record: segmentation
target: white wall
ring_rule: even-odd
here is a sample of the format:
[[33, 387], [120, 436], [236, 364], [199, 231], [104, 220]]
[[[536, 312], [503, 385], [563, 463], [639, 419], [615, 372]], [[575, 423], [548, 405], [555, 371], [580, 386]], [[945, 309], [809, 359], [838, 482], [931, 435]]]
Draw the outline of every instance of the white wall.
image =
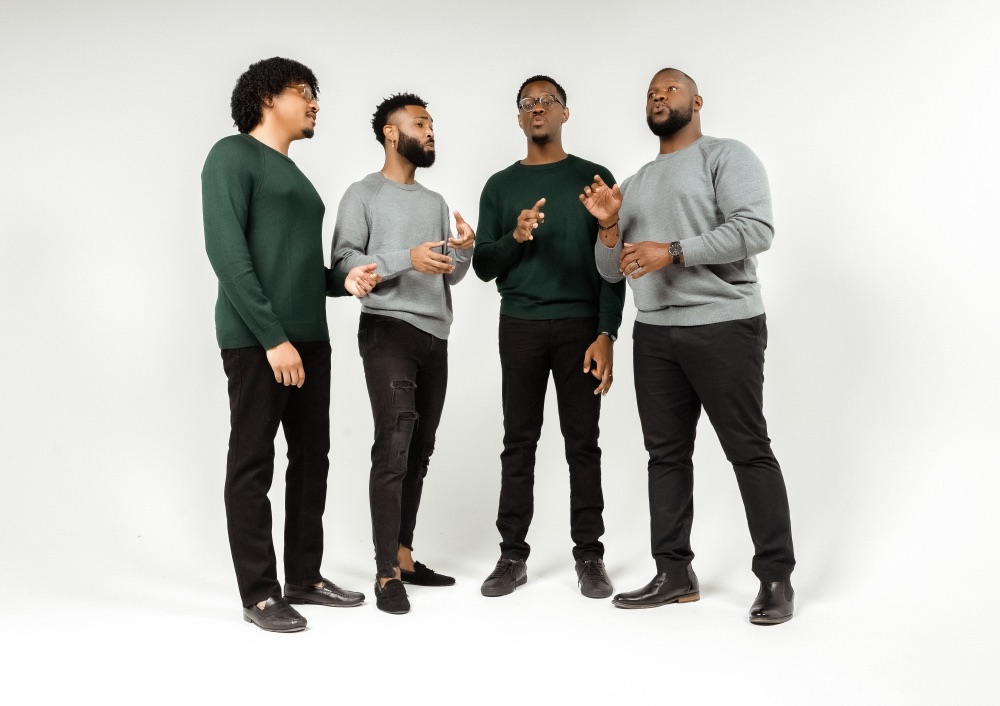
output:
[[[772, 250], [758, 258], [770, 328], [765, 411], [789, 488], [799, 563], [796, 579], [801, 601], [844, 601], [841, 615], [872, 602], [930, 624], [921, 639], [940, 648], [933, 630], [954, 623], [958, 601], [967, 614], [954, 640], [965, 664], [997, 653], [979, 645], [999, 622], [991, 591], [995, 582], [997, 464], [995, 241], [998, 180], [996, 4], [984, 2], [654, 2], [340, 4], [300, 2], [6, 3], [0, 11], [0, 60], [6, 96], [0, 116], [0, 371], [0, 563], [8, 588], [72, 576], [74, 601], [85, 603], [152, 583], [236, 599], [221, 507], [228, 415], [225, 381], [212, 327], [216, 283], [203, 249], [199, 173], [207, 150], [232, 129], [227, 102], [235, 79], [253, 60], [281, 54], [307, 63], [319, 77], [322, 107], [314, 140], [292, 144], [291, 154], [327, 202], [326, 247], [345, 186], [382, 165], [368, 122], [375, 105], [390, 92], [413, 90], [429, 101], [437, 133], [438, 163], [418, 177], [476, 224], [479, 191], [487, 177], [525, 154], [512, 99], [525, 76], [547, 72], [566, 86], [572, 115], [563, 133], [567, 150], [606, 165], [622, 180], [655, 155], [657, 142], [644, 125], [643, 91], [656, 69], [675, 65], [695, 77], [704, 96], [703, 131], [750, 144], [768, 168], [777, 232]], [[456, 290], [449, 397], [418, 523], [417, 549], [430, 564], [465, 575], [470, 592], [495, 560], [501, 428], [495, 287], [470, 277]], [[354, 338], [358, 304], [341, 299], [328, 303], [335, 371], [327, 567], [367, 578], [372, 571], [367, 491], [370, 421]], [[634, 402], [628, 334], [635, 310], [629, 295], [613, 391], [603, 413], [608, 560], [627, 590], [650, 576], [643, 452]], [[695, 561], [704, 582], [753, 592], [749, 543], [735, 482], [707, 423], [696, 454]], [[533, 563], [554, 568], [569, 562], [567, 478], [552, 404], [539, 455]]]

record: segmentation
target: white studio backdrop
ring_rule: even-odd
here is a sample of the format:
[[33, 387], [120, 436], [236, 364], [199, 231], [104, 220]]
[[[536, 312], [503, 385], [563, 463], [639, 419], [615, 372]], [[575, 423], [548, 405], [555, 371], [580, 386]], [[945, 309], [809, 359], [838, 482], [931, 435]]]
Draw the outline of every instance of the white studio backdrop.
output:
[[[831, 625], [856, 624], [850, 637], [891, 655], [886, 666], [859, 668], [845, 655], [837, 693], [901, 703], [958, 693], [969, 702], [986, 698], [983, 670], [999, 657], [992, 636], [1000, 622], [991, 591], [996, 581], [997, 412], [995, 259], [997, 178], [996, 5], [988, 2], [523, 2], [501, 4], [433, 2], [423, 4], [6, 2], [0, 7], [0, 67], [8, 93], [0, 119], [0, 324], [4, 381], [0, 417], [0, 568], [9, 598], [24, 597], [0, 635], [3, 658], [26, 654], [18, 645], [63, 641], [89, 607], [104, 617], [125, 605], [136, 622], [194, 616], [193, 630], [177, 638], [198, 641], [198, 620], [239, 620], [221, 500], [229, 404], [212, 322], [216, 282], [203, 250], [199, 172], [210, 146], [233, 129], [227, 104], [235, 78], [253, 61], [278, 54], [304, 62], [319, 76], [321, 109], [314, 140], [294, 143], [290, 153], [327, 203], [324, 245], [329, 245], [337, 204], [347, 185], [382, 166], [369, 121], [378, 101], [404, 89], [424, 96], [435, 122], [439, 160], [417, 176], [476, 226], [479, 193], [487, 177], [525, 154], [513, 99], [522, 79], [539, 72], [552, 75], [566, 88], [571, 116], [563, 132], [566, 150], [605, 165], [621, 180], [655, 156], [657, 143], [644, 124], [644, 90], [655, 70], [674, 65], [695, 77], [704, 97], [703, 132], [744, 141], [769, 170], [776, 222], [775, 245], [758, 259], [770, 330], [765, 397], [771, 436], [788, 482], [799, 565], [795, 578], [802, 622], [810, 606]], [[418, 521], [416, 553], [435, 568], [459, 575], [464, 593], [474, 596], [497, 556], [495, 518], [502, 430], [495, 285], [470, 276], [454, 290], [449, 395]], [[369, 584], [373, 569], [367, 496], [371, 419], [355, 337], [358, 302], [339, 298], [328, 303], [334, 362], [331, 469], [325, 571], [355, 588]], [[620, 591], [643, 584], [655, 570], [649, 557], [644, 455], [633, 393], [630, 332], [635, 312], [630, 293], [615, 358], [617, 382], [602, 412], [608, 563]], [[735, 482], [710, 425], [702, 423], [696, 455], [695, 562], [705, 588], [733, 602], [733, 631], [757, 587], [748, 569], [752, 551]], [[552, 398], [538, 458], [530, 571], [572, 583], [568, 514], [568, 481]], [[279, 524], [283, 444], [279, 435], [274, 504]], [[50, 614], [69, 596], [76, 619], [44, 620]], [[120, 655], [98, 634], [99, 649]]]

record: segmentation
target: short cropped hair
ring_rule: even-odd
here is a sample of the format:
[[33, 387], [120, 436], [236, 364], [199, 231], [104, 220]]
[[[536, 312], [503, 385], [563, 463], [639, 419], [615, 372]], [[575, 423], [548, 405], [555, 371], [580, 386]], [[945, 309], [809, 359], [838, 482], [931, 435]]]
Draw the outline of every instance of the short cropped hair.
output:
[[544, 75], [535, 75], [525, 80], [521, 85], [517, 94], [516, 103], [519, 107], [522, 97], [522, 93], [525, 87], [530, 83], [543, 81], [552, 84], [555, 88], [558, 95], [561, 100], [564, 108], [567, 104], [567, 98], [566, 93], [562, 86], [551, 77]]
[[392, 114], [401, 109], [411, 105], [426, 108], [428, 104], [418, 96], [411, 93], [397, 93], [383, 100], [377, 107], [371, 122], [376, 138], [380, 144], [385, 145], [385, 137], [383, 130]]

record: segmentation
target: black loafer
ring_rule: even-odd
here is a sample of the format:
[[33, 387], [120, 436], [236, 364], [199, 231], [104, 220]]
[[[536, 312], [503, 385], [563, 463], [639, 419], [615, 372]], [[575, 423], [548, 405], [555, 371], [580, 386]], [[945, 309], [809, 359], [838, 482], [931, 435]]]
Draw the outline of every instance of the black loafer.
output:
[[612, 602], [616, 607], [625, 608], [650, 608], [673, 603], [684, 603], [697, 601], [700, 597], [698, 580], [689, 564], [685, 570], [666, 573], [659, 573], [645, 586], [637, 590], [616, 595]]
[[481, 586], [481, 595], [489, 597], [497, 597], [513, 593], [516, 587], [523, 585], [527, 581], [526, 565], [523, 560], [510, 559], [501, 557], [498, 561], [494, 569]]
[[376, 606], [381, 611], [392, 614], [404, 614], [409, 612], [410, 607], [404, 586], [400, 580], [396, 579], [391, 579], [386, 583], [384, 587], [379, 585], [379, 581], [376, 579], [375, 584]]
[[289, 604], [312, 604], [336, 607], [353, 607], [361, 604], [365, 599], [364, 593], [342, 589], [326, 579], [321, 579], [321, 586], [298, 586], [286, 583], [284, 587], [284, 594]]
[[578, 577], [578, 584], [583, 596], [590, 598], [606, 598], [611, 596], [613, 588], [602, 559], [581, 559], [576, 562], [576, 570]]
[[749, 619], [752, 624], [759, 625], [774, 625], [786, 622], [793, 617], [794, 607], [794, 591], [789, 581], [777, 582], [762, 582], [758, 594], [749, 612]]
[[400, 570], [401, 578], [402, 582], [414, 585], [435, 587], [442, 586], [450, 586], [455, 584], [455, 579], [449, 576], [438, 574], [418, 561], [414, 563], [415, 571]]
[[256, 605], [252, 605], [243, 609], [244, 621], [252, 623], [264, 630], [274, 632], [297, 632], [305, 629], [307, 625], [306, 619], [300, 614], [282, 597], [273, 597], [268, 598], [263, 609], [258, 609]]

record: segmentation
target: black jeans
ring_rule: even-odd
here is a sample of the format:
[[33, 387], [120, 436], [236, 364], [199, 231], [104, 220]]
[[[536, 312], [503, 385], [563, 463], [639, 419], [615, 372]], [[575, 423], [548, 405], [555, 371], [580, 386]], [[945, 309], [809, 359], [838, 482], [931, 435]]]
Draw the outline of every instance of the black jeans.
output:
[[446, 393], [448, 372], [447, 341], [420, 330], [405, 321], [385, 316], [362, 313], [359, 322], [358, 342], [364, 368], [374, 422], [374, 441], [371, 452], [372, 464], [369, 488], [377, 577], [392, 578], [398, 565], [398, 547], [403, 546], [411, 549], [423, 482], [435, 444], [435, 436], [440, 420]]
[[767, 335], [765, 315], [752, 318], [700, 326], [655, 326], [636, 322], [633, 335], [634, 373], [639, 414], [647, 452], [652, 554], [659, 572], [669, 572], [690, 564], [694, 556], [689, 542], [693, 515], [693, 455], [697, 423], [703, 406], [729, 460], [733, 464], [755, 550], [751, 569], [763, 581], [786, 581], [794, 566], [789, 507], [782, 472], [772, 452], [763, 413], [763, 369]]
[[536, 449], [541, 433], [545, 395], [550, 371], [554, 379], [560, 423], [570, 475], [570, 516], [574, 558], [602, 558], [605, 549], [599, 539], [604, 534], [603, 512], [604, 504], [601, 483], [601, 451], [598, 445], [601, 396], [593, 393], [599, 382], [583, 370], [584, 353], [596, 338], [598, 322], [595, 318], [528, 320], [501, 315], [499, 326], [499, 347], [502, 370], [502, 398], [504, 418], [504, 449], [501, 455], [502, 474], [497, 526], [501, 536], [501, 555], [506, 558], [526, 560], [530, 551], [526, 538], [533, 514], [533, 490]]
[[319, 581], [323, 547], [322, 518], [326, 502], [330, 441], [329, 409], [331, 384], [330, 342], [293, 343], [302, 359], [307, 382], [300, 388], [277, 383], [263, 347], [228, 349], [220, 351], [228, 381], [231, 417], [231, 430], [224, 492], [229, 538], [241, 600], [246, 607], [283, 593], [277, 578], [270, 503], [267, 494], [271, 486], [274, 468], [274, 439], [280, 422], [289, 448], [285, 482], [284, 574], [286, 582], [302, 586]]

